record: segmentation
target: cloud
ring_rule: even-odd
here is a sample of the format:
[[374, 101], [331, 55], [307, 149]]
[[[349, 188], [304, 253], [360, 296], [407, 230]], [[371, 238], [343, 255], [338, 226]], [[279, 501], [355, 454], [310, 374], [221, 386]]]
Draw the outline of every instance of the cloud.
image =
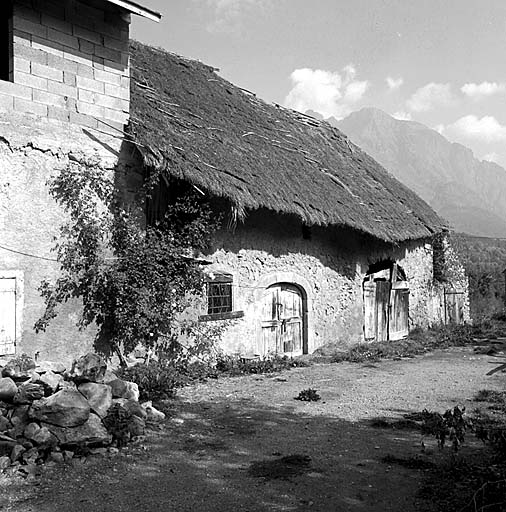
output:
[[[240, 33], [242, 30], [242, 24], [244, 16], [253, 12], [257, 15], [260, 13], [264, 13], [274, 4], [269, 0], [205, 0], [205, 3], [212, 9], [214, 18], [207, 26], [208, 32], [221, 33]], [[197, 4], [203, 4], [204, 0], [192, 0]], [[278, 3], [284, 0], [277, 0]]]
[[488, 143], [500, 142], [506, 140], [506, 126], [502, 125], [492, 116], [483, 116], [481, 119], [474, 115], [467, 115], [459, 119], [452, 124], [445, 127], [444, 134], [454, 138], [464, 138], [477, 140]]
[[396, 79], [389, 76], [385, 79], [389, 90], [393, 91], [398, 89], [403, 85], [404, 81], [402, 77], [400, 77]]
[[369, 82], [356, 79], [357, 71], [353, 65], [349, 64], [338, 72], [306, 68], [296, 69], [289, 75], [293, 86], [286, 97], [284, 103], [288, 107], [301, 112], [312, 110], [321, 114], [326, 118], [333, 116], [339, 120], [353, 111], [352, 106], [361, 100], [369, 87]]
[[496, 94], [506, 92], [506, 84], [502, 83], [490, 82], [483, 82], [479, 84], [473, 83], [468, 83], [464, 84], [461, 88], [462, 93], [471, 98], [475, 100], [479, 100]]
[[412, 115], [408, 112], [402, 111], [398, 111], [392, 114], [392, 115], [395, 119], [402, 120], [412, 120]]
[[420, 88], [407, 100], [406, 104], [411, 111], [418, 112], [423, 112], [431, 110], [436, 107], [451, 105], [454, 101], [454, 99], [450, 84], [441, 84], [432, 82]]

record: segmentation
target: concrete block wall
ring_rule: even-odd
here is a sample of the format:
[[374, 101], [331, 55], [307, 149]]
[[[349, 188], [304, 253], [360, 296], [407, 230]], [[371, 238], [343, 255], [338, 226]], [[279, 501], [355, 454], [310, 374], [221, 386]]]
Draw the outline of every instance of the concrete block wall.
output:
[[0, 81], [0, 110], [13, 110], [106, 131], [113, 129], [121, 130], [128, 119], [130, 82], [129, 73], [129, 15], [100, 0], [84, 3], [77, 0], [15, 0], [11, 25], [12, 29], [13, 55], [11, 82]]

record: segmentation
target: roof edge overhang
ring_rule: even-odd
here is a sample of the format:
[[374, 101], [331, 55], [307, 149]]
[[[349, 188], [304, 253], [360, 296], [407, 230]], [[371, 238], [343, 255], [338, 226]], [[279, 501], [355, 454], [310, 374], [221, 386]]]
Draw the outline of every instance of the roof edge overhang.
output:
[[108, 2], [116, 5], [125, 9], [131, 13], [141, 16], [156, 22], [160, 22], [162, 15], [155, 11], [148, 8], [144, 7], [137, 3], [129, 0], [105, 0]]

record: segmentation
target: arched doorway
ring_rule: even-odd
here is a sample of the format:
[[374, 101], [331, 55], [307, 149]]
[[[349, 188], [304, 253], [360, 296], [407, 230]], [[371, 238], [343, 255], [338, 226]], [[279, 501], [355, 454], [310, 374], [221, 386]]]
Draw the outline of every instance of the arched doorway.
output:
[[262, 318], [261, 322], [262, 336], [262, 347], [264, 355], [273, 354], [293, 356], [300, 355], [307, 351], [305, 340], [306, 336], [305, 313], [306, 302], [303, 292], [298, 286], [288, 283], [276, 283], [267, 288], [262, 298]]
[[383, 261], [370, 266], [363, 283], [364, 301], [364, 336], [366, 340], [384, 341], [401, 339], [407, 336], [409, 332], [409, 287], [405, 273], [399, 265], [390, 261]]

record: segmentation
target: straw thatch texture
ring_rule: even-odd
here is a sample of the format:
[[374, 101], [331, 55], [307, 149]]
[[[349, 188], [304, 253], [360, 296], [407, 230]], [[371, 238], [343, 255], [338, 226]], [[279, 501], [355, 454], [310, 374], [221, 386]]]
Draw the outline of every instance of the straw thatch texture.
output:
[[273, 211], [298, 215], [306, 224], [347, 226], [389, 242], [428, 237], [441, 230], [444, 223], [427, 204], [388, 173], [374, 160], [349, 141], [345, 135], [328, 124], [278, 106], [270, 105], [221, 78], [210, 66], [132, 41], [131, 48], [132, 70], [130, 132], [147, 165], [188, 181], [212, 194], [230, 199], [239, 212], [264, 207]]

